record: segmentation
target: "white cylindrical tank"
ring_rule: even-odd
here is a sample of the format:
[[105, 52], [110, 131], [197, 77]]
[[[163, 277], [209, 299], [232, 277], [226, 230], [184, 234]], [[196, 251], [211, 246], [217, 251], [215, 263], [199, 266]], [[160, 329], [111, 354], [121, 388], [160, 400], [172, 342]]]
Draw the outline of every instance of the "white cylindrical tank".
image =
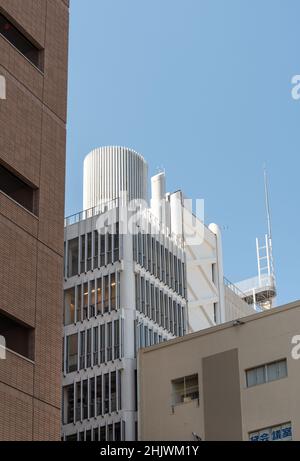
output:
[[165, 172], [160, 172], [151, 178], [151, 210], [154, 216], [158, 219], [159, 223], [164, 223], [165, 205], [166, 185]]
[[171, 232], [177, 236], [177, 237], [182, 238], [184, 237], [183, 233], [184, 235], [183, 228], [184, 230], [183, 221], [184, 218], [183, 213], [183, 207], [182, 192], [178, 191], [171, 194], [170, 195], [170, 205], [171, 227]]
[[86, 210], [91, 208], [118, 198], [126, 192], [129, 201], [135, 199], [141, 199], [147, 201], [148, 196], [147, 192], [148, 170], [147, 163], [141, 155], [134, 151], [126, 147], [108, 146], [94, 149], [84, 158], [83, 191], [83, 209]]

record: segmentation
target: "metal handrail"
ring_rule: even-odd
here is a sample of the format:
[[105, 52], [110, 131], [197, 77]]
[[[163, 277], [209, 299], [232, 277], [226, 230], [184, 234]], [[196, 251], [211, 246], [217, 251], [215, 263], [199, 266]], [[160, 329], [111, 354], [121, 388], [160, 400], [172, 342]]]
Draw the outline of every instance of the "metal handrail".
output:
[[115, 208], [119, 203], [119, 198], [115, 198], [117, 199], [110, 200], [85, 210], [76, 213], [69, 216], [64, 219], [64, 227], [66, 227], [70, 225], [75, 224], [91, 217], [93, 217], [103, 213], [110, 209]]
[[225, 277], [224, 278], [224, 284], [234, 292], [240, 297], [244, 298], [245, 296], [246, 298], [246, 294], [241, 290], [233, 283], [230, 281]]

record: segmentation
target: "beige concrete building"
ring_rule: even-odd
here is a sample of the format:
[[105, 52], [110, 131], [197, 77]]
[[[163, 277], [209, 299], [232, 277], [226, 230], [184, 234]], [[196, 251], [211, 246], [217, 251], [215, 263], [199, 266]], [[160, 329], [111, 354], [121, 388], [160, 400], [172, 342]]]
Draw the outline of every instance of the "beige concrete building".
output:
[[198, 332], [141, 350], [139, 356], [139, 439], [144, 440], [270, 440], [300, 440], [300, 359], [300, 345], [300, 300], [287, 305]]

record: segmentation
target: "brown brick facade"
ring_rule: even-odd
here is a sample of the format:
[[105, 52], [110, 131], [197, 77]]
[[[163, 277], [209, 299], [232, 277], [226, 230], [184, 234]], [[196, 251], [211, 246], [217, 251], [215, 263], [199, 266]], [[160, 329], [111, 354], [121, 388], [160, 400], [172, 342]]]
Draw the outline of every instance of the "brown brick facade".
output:
[[18, 28], [33, 44], [42, 49], [44, 65], [43, 72], [37, 68], [0, 34], [0, 75], [6, 78], [6, 100], [0, 100], [0, 163], [38, 189], [38, 216], [35, 216], [5, 194], [0, 190], [0, 311], [34, 328], [34, 361], [29, 360], [12, 352], [7, 352], [6, 360], [0, 360], [0, 440], [60, 440], [61, 390], [61, 365], [63, 238], [65, 157], [68, 35], [69, 5], [68, 0], [0, 0], [0, 12]]

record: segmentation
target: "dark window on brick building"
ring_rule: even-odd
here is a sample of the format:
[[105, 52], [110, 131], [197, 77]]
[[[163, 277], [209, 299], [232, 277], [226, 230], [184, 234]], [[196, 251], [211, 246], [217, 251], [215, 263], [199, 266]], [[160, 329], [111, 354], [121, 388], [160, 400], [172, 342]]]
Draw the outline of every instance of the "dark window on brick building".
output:
[[0, 190], [24, 207], [28, 210], [36, 215], [38, 214], [38, 189], [31, 186], [18, 177], [2, 165], [0, 165]]
[[32, 360], [34, 360], [34, 329], [16, 320], [2, 312], [0, 312], [0, 335], [4, 337], [5, 340], [6, 348], [23, 356]]
[[23, 33], [2, 14], [0, 12], [0, 34], [4, 37], [21, 53], [38, 68], [43, 71], [43, 61], [42, 56], [43, 52], [29, 40], [25, 37]]

